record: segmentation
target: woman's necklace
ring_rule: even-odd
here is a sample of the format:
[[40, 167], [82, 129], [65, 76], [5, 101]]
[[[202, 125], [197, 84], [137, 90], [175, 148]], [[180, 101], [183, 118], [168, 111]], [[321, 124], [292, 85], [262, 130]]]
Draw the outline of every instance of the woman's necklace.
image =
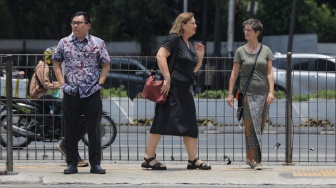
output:
[[251, 51], [252, 54], [255, 48], [254, 46]]
[[248, 48], [252, 50], [251, 51], [250, 53], [253, 53], [255, 50], [255, 48], [256, 50], [259, 45], [259, 42], [254, 48], [253, 46]]

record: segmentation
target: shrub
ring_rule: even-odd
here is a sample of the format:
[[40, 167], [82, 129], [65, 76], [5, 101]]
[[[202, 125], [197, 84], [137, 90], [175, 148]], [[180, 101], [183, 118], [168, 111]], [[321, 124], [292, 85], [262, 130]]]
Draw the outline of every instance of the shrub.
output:
[[274, 93], [274, 97], [277, 99], [285, 99], [286, 98], [286, 94], [285, 91], [279, 90], [280, 91], [275, 91]]
[[[308, 100], [313, 98], [320, 99], [336, 99], [336, 91], [334, 90], [319, 90], [318, 92], [314, 92], [313, 94], [302, 95], [298, 95], [298, 94], [292, 96], [292, 101], [308, 101]], [[206, 90], [203, 92], [195, 95], [194, 97], [197, 98], [221, 99], [225, 99], [228, 95], [228, 90]], [[127, 93], [124, 86], [122, 84], [119, 88], [102, 89], [102, 96], [103, 98], [116, 97], [127, 97]], [[284, 91], [278, 90], [280, 91], [275, 91], [274, 96], [277, 99], [286, 99], [286, 94]], [[142, 98], [141, 93], [138, 93], [137, 98]]]
[[[292, 96], [292, 101], [308, 101], [308, 100], [313, 98], [322, 99], [336, 99], [336, 91], [334, 90], [321, 90], [312, 94], [303, 95], [299, 95], [297, 94]], [[228, 95], [228, 90], [206, 90], [203, 92], [195, 95], [196, 98], [200, 98], [219, 99], [225, 99]], [[279, 90], [274, 92], [274, 97], [277, 99], [286, 99], [286, 93], [283, 91]]]
[[117, 97], [127, 97], [127, 93], [124, 86], [122, 84], [120, 87], [116, 88], [102, 89], [102, 98]]
[[328, 99], [336, 99], [336, 91], [334, 90], [319, 90], [318, 92], [314, 93], [313, 92], [312, 98]]
[[196, 95], [195, 96], [195, 97], [200, 98], [204, 98], [219, 99], [223, 99], [227, 97], [228, 91], [226, 90], [207, 90], [203, 92]]

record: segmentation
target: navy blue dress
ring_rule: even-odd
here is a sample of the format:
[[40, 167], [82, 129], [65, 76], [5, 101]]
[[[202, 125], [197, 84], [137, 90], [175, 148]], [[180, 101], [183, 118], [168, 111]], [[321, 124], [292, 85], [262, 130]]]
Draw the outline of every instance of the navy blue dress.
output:
[[[172, 55], [174, 50], [178, 50], [178, 53], [176, 57], [172, 72], [170, 73], [171, 77], [171, 84], [166, 103], [162, 104], [156, 104], [155, 109], [155, 114], [152, 126], [149, 133], [165, 135], [186, 136], [197, 138], [198, 136], [198, 130], [196, 114], [196, 109], [193, 96], [190, 90], [191, 84], [192, 86], [194, 76], [193, 72], [197, 62], [196, 55], [194, 47], [190, 44], [190, 50], [182, 39], [175, 34], [171, 34], [163, 42], [161, 46], [169, 50]], [[177, 40], [179, 40], [179, 49], [175, 45]], [[169, 56], [167, 62], [169, 62], [170, 58]]]

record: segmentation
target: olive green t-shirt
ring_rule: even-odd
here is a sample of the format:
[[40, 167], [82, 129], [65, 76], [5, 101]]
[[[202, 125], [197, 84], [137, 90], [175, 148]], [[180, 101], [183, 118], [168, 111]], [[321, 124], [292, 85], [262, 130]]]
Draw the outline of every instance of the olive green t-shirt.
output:
[[[261, 95], [268, 94], [269, 92], [269, 85], [267, 75], [267, 61], [272, 60], [273, 58], [273, 54], [269, 47], [265, 45], [263, 45], [262, 49], [259, 55], [254, 72], [253, 76], [248, 87], [247, 92], [248, 95], [254, 94]], [[237, 49], [234, 59], [234, 63], [238, 63], [241, 65], [240, 70], [241, 70], [240, 75], [241, 76], [240, 83], [240, 90], [242, 91], [253, 68], [257, 54], [257, 53], [253, 54], [249, 53], [245, 50], [243, 46], [242, 46]]]

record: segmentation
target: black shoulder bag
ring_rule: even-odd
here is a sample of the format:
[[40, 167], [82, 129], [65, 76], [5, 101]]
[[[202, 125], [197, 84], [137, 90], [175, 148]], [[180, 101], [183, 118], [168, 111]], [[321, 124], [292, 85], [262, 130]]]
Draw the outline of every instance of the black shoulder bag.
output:
[[257, 60], [262, 49], [263, 45], [262, 44], [257, 54], [253, 69], [252, 70], [250, 76], [249, 76], [247, 81], [243, 89], [243, 90], [238, 92], [238, 101], [237, 116], [237, 120], [240, 121], [242, 117], [243, 113], [243, 101], [247, 91], [249, 85], [253, 75], [256, 65]]

